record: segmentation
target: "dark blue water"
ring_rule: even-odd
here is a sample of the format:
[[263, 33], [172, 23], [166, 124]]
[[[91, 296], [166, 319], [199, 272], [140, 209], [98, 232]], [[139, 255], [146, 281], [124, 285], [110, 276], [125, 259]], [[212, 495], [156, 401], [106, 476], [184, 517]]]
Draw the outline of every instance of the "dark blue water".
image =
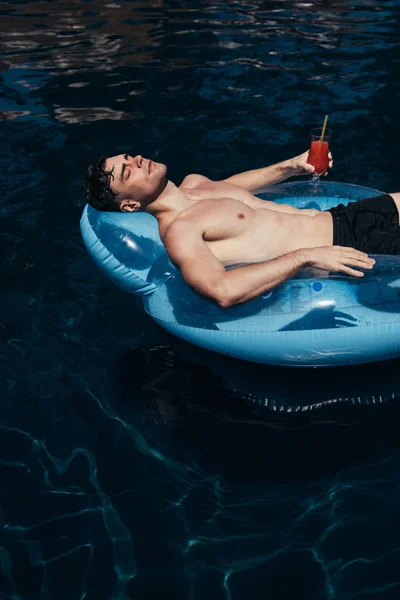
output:
[[144, 314], [140, 301], [109, 285], [85, 253], [79, 234], [79, 217], [85, 202], [81, 184], [86, 166], [94, 157], [128, 151], [168, 163], [170, 178], [178, 184], [187, 173], [198, 172], [216, 179], [288, 158], [307, 149], [309, 129], [330, 115], [335, 163], [330, 179], [361, 184], [391, 192], [400, 189], [398, 159], [400, 80], [400, 5], [394, 0], [284, 2], [268, 0], [209, 1], [155, 0], [104, 2], [8, 1], [0, 6], [1, 225], [0, 406], [0, 599], [87, 600], [113, 599], [238, 600], [297, 598], [303, 600], [398, 599], [400, 594], [400, 362], [324, 372], [261, 368], [219, 358], [173, 340]]

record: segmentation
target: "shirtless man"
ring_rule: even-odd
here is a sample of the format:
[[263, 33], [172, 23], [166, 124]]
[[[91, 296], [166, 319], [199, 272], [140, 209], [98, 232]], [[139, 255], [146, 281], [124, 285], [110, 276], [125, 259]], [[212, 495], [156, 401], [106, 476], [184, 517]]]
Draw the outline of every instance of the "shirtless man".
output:
[[[305, 268], [312, 267], [361, 277], [365, 274], [358, 269], [372, 269], [375, 262], [367, 253], [400, 254], [400, 232], [399, 223], [400, 193], [382, 196], [353, 203], [346, 208], [341, 205], [329, 211], [302, 209], [258, 199], [254, 194], [261, 193], [266, 187], [296, 175], [312, 173], [314, 169], [307, 161], [308, 151], [296, 157], [272, 166], [236, 174], [222, 181], [213, 181], [199, 174], [188, 175], [178, 187], [167, 179], [167, 166], [136, 155], [123, 154], [98, 160], [89, 167], [86, 188], [88, 202], [96, 209], [130, 212], [143, 211], [152, 215], [158, 220], [159, 232], [170, 258], [180, 270], [186, 282], [198, 292], [214, 300], [223, 308], [245, 302], [273, 288]], [[226, 271], [223, 265], [237, 262], [250, 264]]]

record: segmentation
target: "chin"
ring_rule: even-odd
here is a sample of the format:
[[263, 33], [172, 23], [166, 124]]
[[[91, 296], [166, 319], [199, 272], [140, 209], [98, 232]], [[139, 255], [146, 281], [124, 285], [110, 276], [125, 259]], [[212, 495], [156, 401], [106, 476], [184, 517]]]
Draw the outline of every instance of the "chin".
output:
[[157, 170], [157, 176], [158, 180], [164, 188], [167, 182], [167, 166], [159, 162], [159, 166]]
[[167, 172], [167, 167], [166, 165], [162, 163], [158, 163], [160, 172], [163, 175], [161, 176], [166, 176]]

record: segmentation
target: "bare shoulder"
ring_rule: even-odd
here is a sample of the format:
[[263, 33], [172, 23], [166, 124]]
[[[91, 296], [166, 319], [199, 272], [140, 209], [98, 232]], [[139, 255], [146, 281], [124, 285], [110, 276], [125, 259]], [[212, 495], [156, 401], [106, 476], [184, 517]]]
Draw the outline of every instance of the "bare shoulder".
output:
[[198, 238], [202, 239], [202, 237], [204, 230], [204, 225], [202, 219], [197, 217], [196, 211], [191, 210], [189, 211], [184, 211], [190, 213], [178, 216], [166, 229], [163, 233], [163, 239], [164, 243], [168, 242], [173, 243], [177, 240], [183, 239]]
[[204, 227], [201, 220], [184, 218], [176, 218], [169, 226], [164, 233], [162, 241], [170, 258], [177, 266], [181, 266], [182, 261], [196, 256], [196, 252], [200, 247], [204, 246]]
[[208, 178], [202, 175], [198, 174], [188, 174], [184, 179], [180, 185], [179, 188], [183, 190], [188, 189], [192, 189], [196, 187], [201, 184], [212, 181]]

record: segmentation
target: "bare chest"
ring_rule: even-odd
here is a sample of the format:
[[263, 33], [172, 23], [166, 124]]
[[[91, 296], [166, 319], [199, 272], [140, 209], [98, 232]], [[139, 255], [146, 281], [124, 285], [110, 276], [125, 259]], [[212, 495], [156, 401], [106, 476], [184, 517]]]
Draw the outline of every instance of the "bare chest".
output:
[[253, 231], [257, 224], [257, 215], [256, 211], [242, 203], [233, 199], [220, 199], [216, 200], [204, 201], [196, 207], [197, 218], [201, 220], [204, 228], [203, 240], [207, 242], [213, 242], [234, 239], [241, 237]]
[[215, 256], [223, 263], [250, 260], [266, 254], [266, 244], [271, 250], [274, 245], [274, 231], [277, 227], [276, 219], [277, 215], [271, 211], [261, 210], [256, 210], [237, 200], [229, 198], [219, 198], [210, 200], [201, 200], [187, 213], [185, 218], [195, 219], [197, 223], [201, 223], [203, 234], [203, 239]]

